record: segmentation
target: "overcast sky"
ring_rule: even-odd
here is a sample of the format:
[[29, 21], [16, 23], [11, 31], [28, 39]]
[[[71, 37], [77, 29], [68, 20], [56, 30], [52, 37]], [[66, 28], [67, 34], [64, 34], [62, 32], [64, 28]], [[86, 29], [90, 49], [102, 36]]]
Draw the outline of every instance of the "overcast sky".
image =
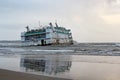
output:
[[75, 40], [79, 42], [120, 42], [120, 0], [0, 0], [0, 40], [20, 40], [20, 36], [21, 32], [26, 30], [25, 27], [25, 26], [29, 25], [31, 27], [29, 28], [34, 28], [39, 27], [38, 24], [39, 20], [41, 24], [42, 25], [46, 25], [50, 22], [52, 22], [54, 23], [57, 19], [58, 25], [63, 26], [72, 30], [73, 38]]

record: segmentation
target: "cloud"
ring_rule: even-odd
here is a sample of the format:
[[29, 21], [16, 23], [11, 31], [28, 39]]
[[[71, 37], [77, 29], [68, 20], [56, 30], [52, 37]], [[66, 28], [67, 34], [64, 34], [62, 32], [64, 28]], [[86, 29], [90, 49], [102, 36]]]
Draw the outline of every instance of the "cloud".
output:
[[[119, 39], [115, 36], [119, 36], [119, 31], [118, 31], [120, 24], [119, 20], [120, 10], [119, 1], [117, 0], [0, 0], [0, 24], [0, 31], [4, 33], [6, 31], [8, 32], [4, 34], [0, 34], [0, 39], [9, 39], [10, 36], [11, 36], [12, 39], [19, 39], [20, 36], [18, 34], [20, 34], [20, 32], [24, 31], [24, 27], [29, 24], [31, 28], [38, 26], [38, 22], [40, 19], [42, 25], [43, 24], [47, 24], [50, 22], [55, 22], [56, 19], [57, 21], [60, 26], [64, 26], [67, 28], [71, 28], [72, 30], [73, 35], [74, 39], [80, 42], [83, 41], [81, 42], [105, 41], [119, 41], [120, 39], [119, 37]], [[16, 35], [12, 36], [7, 34], [12, 34], [16, 33]], [[2, 37], [5, 36], [7, 35], [9, 37]]]

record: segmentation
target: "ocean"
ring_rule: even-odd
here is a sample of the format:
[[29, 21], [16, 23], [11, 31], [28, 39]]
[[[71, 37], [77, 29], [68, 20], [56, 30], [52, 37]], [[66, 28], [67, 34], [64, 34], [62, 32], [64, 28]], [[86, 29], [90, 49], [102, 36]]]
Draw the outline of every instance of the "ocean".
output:
[[120, 50], [118, 45], [115, 44], [117, 43], [81, 43], [76, 45], [66, 46], [33, 46], [25, 47], [21, 46], [21, 42], [17, 41], [1, 41], [0, 44], [0, 69], [2, 69], [14, 71], [21, 72], [29, 74], [41, 75], [53, 77], [63, 78], [77, 80], [119, 80], [120, 78], [120, 70], [120, 55], [119, 57]]

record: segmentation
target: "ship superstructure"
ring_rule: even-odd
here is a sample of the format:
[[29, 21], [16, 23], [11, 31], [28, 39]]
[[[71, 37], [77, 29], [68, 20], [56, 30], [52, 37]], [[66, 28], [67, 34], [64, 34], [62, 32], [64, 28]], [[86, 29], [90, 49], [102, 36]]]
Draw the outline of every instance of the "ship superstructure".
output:
[[27, 31], [21, 33], [21, 39], [25, 46], [26, 45], [43, 45], [41, 46], [46, 45], [51, 45], [66, 44], [73, 44], [72, 34], [70, 29], [67, 29], [63, 27], [59, 27], [56, 22], [54, 27], [51, 22], [50, 24], [49, 22], [49, 25], [47, 26], [43, 26], [42, 28], [38, 29], [31, 29], [30, 31], [29, 26], [26, 27]]

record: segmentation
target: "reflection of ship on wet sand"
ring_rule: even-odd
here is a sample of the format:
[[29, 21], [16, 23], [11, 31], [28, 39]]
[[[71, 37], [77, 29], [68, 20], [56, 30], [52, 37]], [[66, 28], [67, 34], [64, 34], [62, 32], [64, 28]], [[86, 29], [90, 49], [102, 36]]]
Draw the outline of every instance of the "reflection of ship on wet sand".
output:
[[49, 74], [57, 74], [57, 73], [69, 71], [71, 66], [71, 60], [69, 59], [71, 59], [69, 55], [24, 55], [21, 59], [21, 67], [22, 67], [27, 71], [39, 72], [37, 71], [42, 72]]

